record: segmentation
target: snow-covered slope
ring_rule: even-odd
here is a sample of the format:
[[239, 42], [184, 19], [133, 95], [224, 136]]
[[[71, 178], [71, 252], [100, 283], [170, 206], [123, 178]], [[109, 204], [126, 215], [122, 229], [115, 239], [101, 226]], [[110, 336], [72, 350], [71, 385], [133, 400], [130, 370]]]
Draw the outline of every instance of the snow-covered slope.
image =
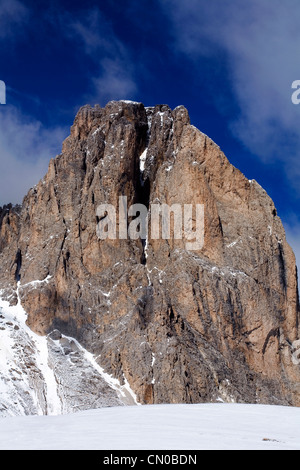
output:
[[122, 450], [154, 450], [245, 449], [280, 449], [287, 450], [300, 449], [300, 409], [295, 408], [259, 405], [219, 404], [202, 404], [198, 405], [156, 405], [103, 408], [96, 410], [83, 411], [67, 415], [5, 418], [1, 421], [0, 432], [0, 449], [87, 449]]
[[26, 415], [54, 415], [104, 406], [113, 406], [136, 403], [135, 397], [125, 380], [123, 385], [105, 373], [97, 363], [94, 357], [83, 348], [75, 339], [64, 336], [56, 330], [46, 337], [37, 336], [26, 324], [27, 316], [19, 301], [16, 306], [10, 306], [8, 302], [1, 300], [0, 294], [0, 417]]

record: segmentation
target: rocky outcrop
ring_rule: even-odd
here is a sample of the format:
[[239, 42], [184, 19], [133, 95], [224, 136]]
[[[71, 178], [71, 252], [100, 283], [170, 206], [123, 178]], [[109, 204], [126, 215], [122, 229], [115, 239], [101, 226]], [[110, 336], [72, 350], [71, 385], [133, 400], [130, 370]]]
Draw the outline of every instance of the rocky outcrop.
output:
[[9, 306], [8, 302], [0, 300], [0, 418], [21, 415], [47, 415], [64, 414], [92, 408], [135, 404], [135, 397], [127, 385], [122, 386], [118, 381], [108, 376], [94, 360], [91, 354], [84, 350], [79, 343], [55, 330], [46, 336], [39, 336], [26, 326], [26, 315], [19, 302], [14, 306]]
[[[122, 383], [126, 379], [141, 403], [160, 403], [224, 401], [300, 405], [300, 367], [292, 355], [299, 336], [299, 308], [295, 257], [285, 238], [284, 229], [271, 199], [256, 181], [250, 181], [238, 170], [232, 166], [218, 146], [190, 123], [187, 111], [182, 105], [172, 110], [166, 104], [146, 109], [142, 103], [121, 101], [108, 103], [105, 108], [85, 106], [79, 110], [68, 138], [64, 141], [61, 155], [50, 161], [48, 173], [24, 198], [21, 212], [7, 223], [7, 213], [0, 224], [0, 279], [3, 296], [14, 304], [17, 283], [22, 304], [28, 315], [28, 325], [41, 336], [57, 329], [66, 335], [74, 337], [96, 357], [99, 364]], [[152, 204], [204, 205], [204, 246], [196, 250], [186, 250], [186, 240], [173, 238], [175, 227], [171, 227], [171, 237], [167, 239], [99, 239], [96, 230], [99, 219], [97, 209], [100, 204], [111, 204], [118, 208], [120, 196], [126, 196], [128, 205], [141, 204], [150, 209]], [[121, 218], [117, 218], [117, 230], [125, 229]]]

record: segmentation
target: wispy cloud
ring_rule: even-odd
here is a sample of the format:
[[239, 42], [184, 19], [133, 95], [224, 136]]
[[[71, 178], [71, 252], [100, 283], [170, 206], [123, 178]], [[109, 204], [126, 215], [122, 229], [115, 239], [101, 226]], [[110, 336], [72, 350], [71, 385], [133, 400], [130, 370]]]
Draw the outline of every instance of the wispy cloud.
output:
[[[185, 2], [174, 0], [161, 1], [162, 6], [168, 9], [173, 23], [175, 40], [177, 49], [187, 55], [194, 63], [196, 67], [199, 57], [210, 57], [216, 60], [221, 57], [226, 63], [228, 72], [223, 80], [229, 80], [234, 99], [239, 108], [239, 113], [230, 123], [231, 132], [251, 151], [265, 160], [274, 159], [283, 161], [289, 175], [290, 165], [300, 167], [298, 156], [300, 148], [299, 128], [300, 108], [292, 104], [291, 99], [292, 92], [291, 85], [293, 81], [300, 78], [298, 61], [300, 42], [300, 6], [298, 0], [288, 0], [284, 3], [280, 0], [251, 0], [244, 2], [237, 0], [225, 1], [213, 0], [209, 2], [201, 0], [192, 0]], [[218, 89], [214, 95], [218, 97]]]
[[134, 65], [130, 52], [115, 32], [111, 24], [98, 8], [95, 7], [91, 9], [82, 10], [80, 16], [65, 12], [60, 14], [60, 18], [63, 19], [64, 34], [74, 41], [77, 45], [93, 64], [95, 70], [94, 74], [89, 77], [91, 92], [85, 97], [90, 101], [106, 104], [107, 100], [133, 97], [138, 88], [135, 78]]
[[101, 61], [101, 73], [97, 76], [93, 77], [93, 81], [95, 92], [94, 97], [94, 101], [100, 100], [100, 103], [113, 99], [116, 100], [124, 98], [132, 99], [137, 91], [137, 86], [133, 76], [130, 72], [130, 65], [122, 58], [106, 58]]
[[104, 51], [106, 53], [111, 52], [115, 52], [115, 46], [117, 39], [113, 32], [110, 24], [103, 14], [98, 8], [94, 7], [95, 8], [82, 10], [80, 16], [73, 13], [64, 12], [60, 14], [63, 16], [64, 33], [71, 38], [81, 42], [81, 45], [87, 54], [91, 56], [98, 52]]
[[62, 142], [67, 134], [67, 130], [59, 127], [52, 129], [45, 129], [41, 123], [28, 116], [24, 115], [14, 107], [6, 105], [1, 107], [0, 118], [0, 171], [1, 177], [0, 200], [0, 205], [10, 202], [15, 203], [21, 203], [23, 198], [30, 188], [36, 184], [43, 177], [47, 170], [50, 159], [60, 152]]
[[[170, 19], [173, 29], [174, 47], [177, 54], [183, 54], [190, 59], [194, 72], [199, 74], [203, 72], [199, 64], [203, 58], [207, 59], [224, 73], [223, 77], [217, 74], [217, 79], [211, 86], [211, 98], [217, 106], [222, 93], [218, 88], [225, 84], [233, 102], [228, 113], [224, 110], [224, 118], [228, 120], [228, 126], [233, 135], [250, 151], [267, 164], [277, 164], [286, 175], [295, 193], [300, 197], [299, 179], [300, 175], [300, 135], [299, 131], [300, 113], [300, 106], [293, 105], [291, 99], [292, 92], [291, 85], [294, 80], [300, 79], [299, 59], [300, 39], [300, 6], [298, 0], [288, 0], [284, 2], [280, 0], [250, 0], [246, 2], [239, 0], [222, 1], [216, 0], [191, 0], [184, 2], [177, 0], [158, 0]], [[286, 224], [288, 238], [296, 254], [299, 267], [300, 265], [300, 223]], [[233, 118], [232, 109], [237, 110]], [[211, 74], [212, 82], [215, 77]], [[289, 215], [290, 222], [293, 215]]]
[[30, 13], [28, 8], [24, 4], [17, 0], [0, 0], [0, 40], [6, 40], [11, 39], [20, 34], [21, 26], [27, 23]]
[[[87, 102], [104, 104], [111, 99], [132, 98], [137, 89], [134, 77], [134, 67], [129, 51], [114, 31], [112, 25], [97, 7], [68, 11], [62, 8], [58, 10], [50, 7], [40, 12], [45, 25], [52, 25], [54, 30], [60, 35], [61, 40], [70, 41], [73, 47], [71, 53], [78, 56], [78, 60], [82, 60], [86, 71], [86, 78], [85, 91], [79, 90], [78, 101], [76, 109]], [[0, 173], [1, 177], [0, 198], [0, 205], [8, 202], [19, 203], [30, 188], [37, 183], [46, 172], [50, 158], [60, 152], [62, 142], [69, 132], [69, 127], [65, 129], [58, 126], [47, 129], [40, 121], [12, 106], [6, 105], [0, 108]], [[25, 24], [34, 12], [25, 6], [18, 0], [0, 0], [0, 40], [8, 38], [14, 39], [18, 32], [18, 28], [26, 30]], [[8, 92], [18, 94], [24, 98], [24, 92], [7, 87]], [[31, 101], [40, 98], [27, 96]]]

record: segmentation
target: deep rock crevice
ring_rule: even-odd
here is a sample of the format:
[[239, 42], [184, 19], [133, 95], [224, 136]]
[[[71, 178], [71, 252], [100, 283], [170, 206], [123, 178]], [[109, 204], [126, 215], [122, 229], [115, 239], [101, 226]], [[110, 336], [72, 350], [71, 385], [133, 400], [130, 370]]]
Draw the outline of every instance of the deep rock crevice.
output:
[[14, 264], [16, 265], [15, 273], [14, 278], [15, 276], [15, 281], [18, 282], [21, 280], [21, 276], [20, 272], [22, 267], [22, 253], [20, 249], [17, 250], [19, 251], [17, 251]]

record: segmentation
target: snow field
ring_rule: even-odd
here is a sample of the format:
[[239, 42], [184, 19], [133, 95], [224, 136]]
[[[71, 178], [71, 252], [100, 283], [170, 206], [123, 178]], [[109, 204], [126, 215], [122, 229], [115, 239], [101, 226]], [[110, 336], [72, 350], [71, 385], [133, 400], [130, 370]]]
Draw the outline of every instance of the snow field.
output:
[[300, 409], [277, 406], [233, 404], [198, 404], [194, 405], [152, 405], [104, 408], [57, 416], [29, 416], [3, 418], [0, 422], [0, 449], [57, 450], [252, 450], [300, 450]]

